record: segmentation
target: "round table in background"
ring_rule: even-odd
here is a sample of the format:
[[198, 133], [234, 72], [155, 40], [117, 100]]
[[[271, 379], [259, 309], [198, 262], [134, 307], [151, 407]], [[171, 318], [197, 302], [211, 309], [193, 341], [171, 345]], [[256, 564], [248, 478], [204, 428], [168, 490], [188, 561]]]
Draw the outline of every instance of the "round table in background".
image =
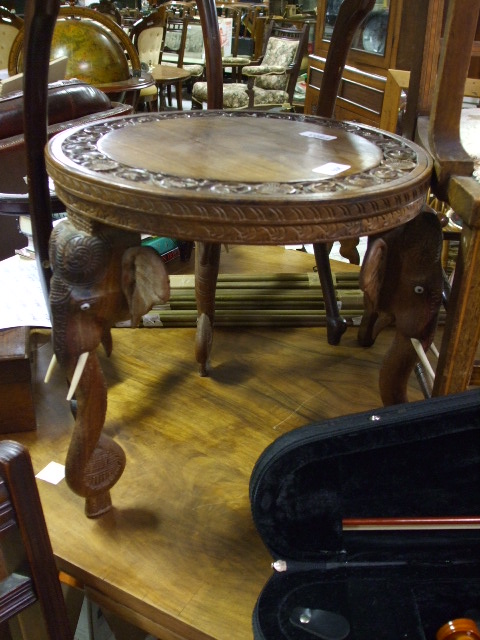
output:
[[182, 82], [190, 77], [190, 72], [183, 68], [171, 65], [159, 64], [154, 67], [151, 71], [151, 74], [159, 90], [160, 105], [159, 107], [160, 111], [164, 111], [166, 107], [164, 90], [165, 86], [174, 84], [176, 86], [177, 104], [177, 109], [182, 111], [182, 102], [181, 98], [182, 90]]

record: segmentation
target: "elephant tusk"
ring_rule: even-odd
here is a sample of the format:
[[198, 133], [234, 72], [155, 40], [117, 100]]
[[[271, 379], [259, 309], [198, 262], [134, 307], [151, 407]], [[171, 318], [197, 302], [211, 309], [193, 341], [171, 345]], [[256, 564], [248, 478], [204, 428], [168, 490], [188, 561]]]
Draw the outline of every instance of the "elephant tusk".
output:
[[433, 342], [430, 346], [430, 349], [435, 357], [438, 359], [439, 357], [439, 353], [438, 349], [434, 343]]
[[46, 385], [50, 380], [52, 375], [55, 368], [57, 364], [57, 359], [55, 354], [53, 354], [46, 373], [45, 375], [44, 382]]
[[89, 352], [85, 352], [80, 355], [72, 378], [69, 390], [67, 396], [67, 401], [70, 401], [73, 397], [84, 370], [89, 354]]
[[435, 374], [433, 369], [430, 363], [427, 358], [424, 350], [419, 340], [411, 337], [412, 344], [416, 352], [419, 357], [421, 363], [424, 367], [431, 381], [433, 382], [435, 378]]

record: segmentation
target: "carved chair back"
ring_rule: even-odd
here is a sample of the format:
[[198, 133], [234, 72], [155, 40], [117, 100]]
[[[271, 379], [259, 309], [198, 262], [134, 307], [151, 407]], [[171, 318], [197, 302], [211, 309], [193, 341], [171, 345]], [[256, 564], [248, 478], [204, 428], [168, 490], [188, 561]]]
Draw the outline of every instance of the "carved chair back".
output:
[[154, 66], [159, 63], [161, 56], [165, 37], [166, 9], [162, 7], [137, 21], [133, 26], [129, 35], [138, 53], [141, 64], [150, 67]]
[[[46, 637], [52, 640], [73, 640], [73, 635], [71, 631], [52, 548], [45, 521], [29, 452], [21, 445], [12, 441], [2, 441], [0, 445], [0, 546], [2, 557], [2, 596], [0, 607], [1, 628], [12, 618], [18, 615], [21, 638], [28, 639]], [[38, 610], [33, 613], [34, 605]]]
[[112, 18], [118, 25], [122, 25], [122, 15], [120, 11], [113, 2], [112, 0], [101, 0], [98, 2], [96, 2], [89, 5], [89, 8], [104, 14]]

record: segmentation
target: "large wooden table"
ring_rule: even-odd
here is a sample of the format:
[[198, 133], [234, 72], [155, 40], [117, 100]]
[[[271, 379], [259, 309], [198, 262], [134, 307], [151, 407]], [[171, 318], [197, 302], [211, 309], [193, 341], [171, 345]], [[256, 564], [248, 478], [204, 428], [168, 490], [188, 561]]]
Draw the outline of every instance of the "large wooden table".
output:
[[[199, 377], [190, 362], [195, 329], [115, 329], [112, 358], [102, 360], [109, 389], [109, 409], [104, 431], [116, 439], [127, 452], [127, 465], [123, 476], [112, 491], [114, 509], [100, 519], [88, 519], [82, 514], [83, 500], [71, 492], [64, 480], [57, 485], [37, 481], [58, 566], [84, 584], [88, 594], [106, 610], [144, 629], [143, 635], [126, 630], [119, 640], [142, 640], [147, 632], [162, 640], [250, 640], [252, 607], [270, 573], [271, 557], [257, 533], [250, 514], [248, 484], [253, 465], [264, 448], [282, 434], [313, 421], [377, 407], [381, 404], [378, 388], [378, 368], [393, 336], [390, 330], [383, 331], [372, 348], [359, 348], [355, 328], [348, 328], [339, 347], [328, 346], [325, 328], [268, 328], [216, 329], [215, 362], [210, 378]], [[34, 379], [38, 431], [12, 435], [29, 447], [36, 473], [53, 460], [63, 464], [74, 424], [65, 397], [67, 387], [62, 372], [57, 370], [48, 386], [42, 382], [52, 352], [48, 335], [35, 338]], [[253, 273], [313, 273], [314, 256], [277, 247], [238, 247], [221, 252], [224, 273]], [[422, 398], [413, 375], [408, 399]], [[338, 264], [341, 271], [355, 268]], [[178, 262], [172, 268], [185, 266]]]
[[[110, 439], [101, 436], [107, 397], [92, 342], [98, 334], [108, 351], [110, 323], [121, 306], [124, 313], [122, 257], [128, 247], [139, 243], [139, 232], [196, 241], [196, 292], [198, 319], [195, 347], [201, 373], [205, 375], [213, 338], [216, 284], [221, 243], [263, 245], [323, 243], [386, 231], [415, 217], [424, 203], [432, 169], [430, 157], [417, 145], [400, 137], [361, 125], [287, 113], [211, 111], [147, 114], [100, 122], [59, 133], [47, 146], [47, 168], [54, 181], [58, 196], [66, 205], [70, 226], [66, 234], [55, 234], [54, 265], [55, 292], [52, 303], [55, 350], [69, 377], [74, 377], [77, 343], [86, 342], [87, 366], [76, 392], [78, 401], [77, 422], [67, 463], [67, 478], [72, 489], [85, 497], [88, 516], [99, 516], [111, 507], [109, 490], [121, 476], [125, 462], [123, 451]], [[344, 332], [336, 301], [322, 278], [326, 274], [316, 255], [330, 330], [335, 323]], [[90, 315], [94, 320], [91, 336], [82, 325]], [[108, 280], [97, 285], [94, 264]], [[87, 251], [90, 245], [97, 247], [89, 259]], [[67, 335], [77, 325], [81, 331]]]

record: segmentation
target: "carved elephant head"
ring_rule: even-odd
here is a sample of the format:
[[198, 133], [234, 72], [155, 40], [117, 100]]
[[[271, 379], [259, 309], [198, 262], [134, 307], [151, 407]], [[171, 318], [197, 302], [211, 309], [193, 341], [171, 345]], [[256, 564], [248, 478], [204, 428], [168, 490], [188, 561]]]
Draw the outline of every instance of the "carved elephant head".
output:
[[417, 360], [417, 354], [412, 344], [411, 338], [418, 339], [425, 350], [432, 344], [442, 298], [444, 278], [441, 261], [442, 235], [441, 225], [434, 211], [425, 206], [420, 214], [411, 221], [384, 234], [370, 239], [360, 275], [360, 286], [364, 293], [364, 313], [358, 335], [359, 342], [364, 346], [370, 346], [384, 327], [394, 323], [396, 332], [392, 345], [384, 360], [380, 373], [380, 390], [384, 405], [407, 401], [406, 389], [409, 377]]
[[[123, 471], [125, 460], [124, 453], [118, 445], [101, 433], [106, 412], [106, 386], [96, 352], [101, 342], [109, 356], [112, 348], [111, 327], [119, 321], [131, 318], [133, 327], [138, 325], [142, 315], [149, 311], [153, 304], [165, 302], [169, 296], [169, 280], [162, 258], [153, 249], [139, 246], [139, 235], [108, 228], [102, 233], [92, 235], [77, 229], [68, 221], [63, 221], [54, 229], [50, 241], [50, 258], [53, 274], [51, 282], [50, 300], [53, 324], [53, 343], [55, 355], [71, 382], [68, 400], [75, 394], [77, 405], [75, 428], [66, 463], [66, 479], [73, 491], [87, 498], [86, 510], [88, 515], [98, 515], [109, 508], [108, 490], [117, 480]], [[106, 465], [110, 473], [104, 472]]]

